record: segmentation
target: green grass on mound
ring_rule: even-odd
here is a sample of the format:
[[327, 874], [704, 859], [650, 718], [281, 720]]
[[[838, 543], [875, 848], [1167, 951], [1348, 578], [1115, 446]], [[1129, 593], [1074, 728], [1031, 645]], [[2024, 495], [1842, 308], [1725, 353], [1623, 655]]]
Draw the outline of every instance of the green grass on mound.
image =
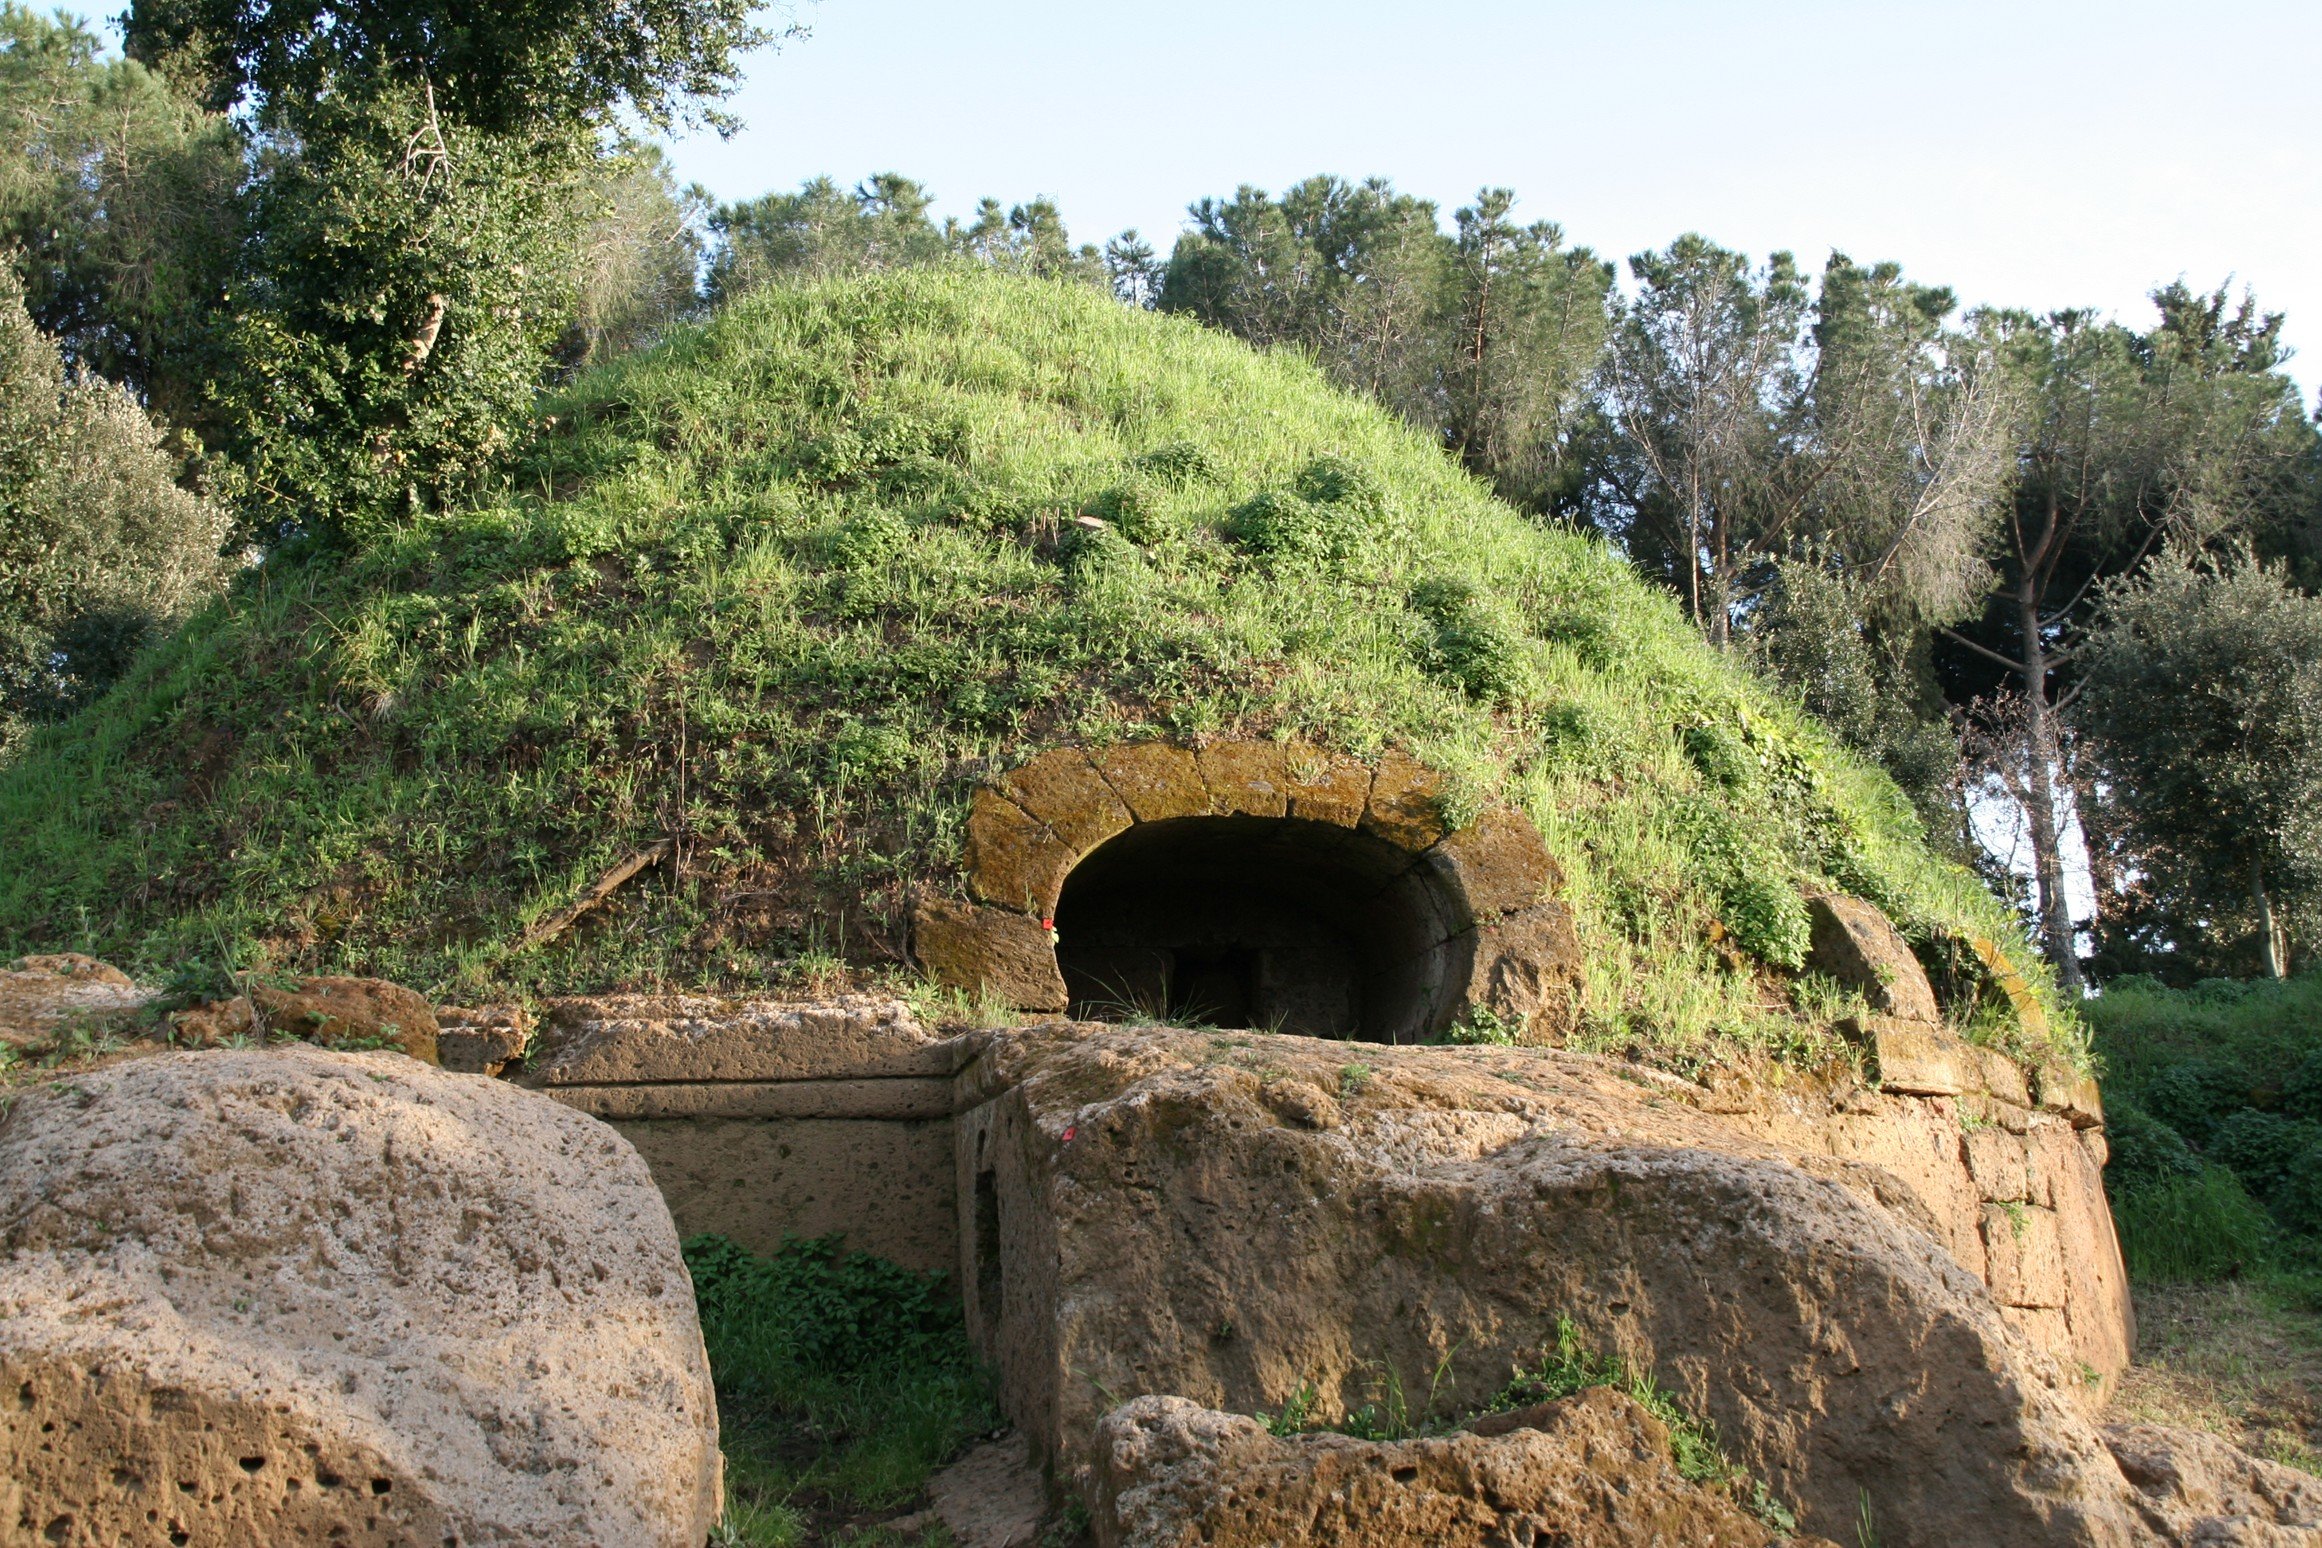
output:
[[[1897, 790], [1702, 642], [1675, 608], [1597, 541], [1527, 522], [1410, 429], [1294, 360], [1066, 286], [944, 270], [770, 291], [577, 383], [553, 404], [505, 494], [470, 511], [420, 518], [353, 551], [277, 557], [81, 718], [47, 733], [0, 778], [0, 945], [83, 948], [150, 972], [224, 963], [381, 974], [453, 999], [664, 983], [742, 988], [900, 968], [909, 889], [955, 865], [967, 793], [984, 774], [1057, 741], [1291, 733], [1362, 755], [1399, 743], [1453, 775], [1457, 808], [1506, 797], [1530, 811], [1565, 864], [1590, 963], [1583, 1041], [1688, 1062], [1734, 1046], [1813, 1053], [1834, 999], [1789, 977], [1805, 945], [1801, 888], [1833, 884], [1874, 899], [1921, 939], [1943, 927], [2014, 938], [2004, 910], [1964, 871], [1933, 858]], [[523, 949], [519, 937], [624, 855], [665, 834], [681, 848], [563, 938]], [[1716, 921], [1749, 953], [1737, 967], [1708, 938]]]

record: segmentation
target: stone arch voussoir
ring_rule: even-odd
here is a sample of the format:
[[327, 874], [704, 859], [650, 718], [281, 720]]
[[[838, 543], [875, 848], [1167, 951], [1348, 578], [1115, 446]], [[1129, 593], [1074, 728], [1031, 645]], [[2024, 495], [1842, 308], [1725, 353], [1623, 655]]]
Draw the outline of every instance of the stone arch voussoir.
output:
[[1069, 1001], [1050, 926], [1067, 881], [1084, 861], [1125, 835], [1191, 830], [1189, 819], [1233, 818], [1238, 832], [1294, 831], [1351, 830], [1350, 845], [1392, 846], [1442, 909], [1452, 982], [1425, 1031], [1482, 1006], [1526, 1026], [1529, 1041], [1560, 1041], [1575, 1016], [1583, 960], [1570, 912], [1556, 897], [1563, 873], [1532, 822], [1513, 806], [1493, 804], [1456, 830], [1444, 818], [1445, 783], [1440, 773], [1395, 749], [1370, 762], [1296, 742], [1236, 738], [1193, 747], [1162, 741], [1051, 749], [979, 786], [971, 798], [963, 879], [967, 898], [925, 894], [914, 912], [914, 950], [925, 972], [948, 986], [995, 996], [1022, 1012], [1062, 1012]]

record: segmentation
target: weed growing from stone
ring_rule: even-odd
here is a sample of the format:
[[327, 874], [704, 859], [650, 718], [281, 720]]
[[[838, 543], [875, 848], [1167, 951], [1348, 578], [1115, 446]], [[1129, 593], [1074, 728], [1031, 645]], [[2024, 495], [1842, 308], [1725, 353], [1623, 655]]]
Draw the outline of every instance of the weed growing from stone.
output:
[[779, 1251], [761, 1257], [723, 1236], [702, 1236], [684, 1243], [719, 1401], [722, 1445], [727, 1459], [727, 1542], [758, 1548], [827, 1543], [859, 1547], [908, 1541], [864, 1518], [899, 1515], [917, 1498], [931, 1473], [974, 1439], [1002, 1422], [971, 1354], [957, 1304], [942, 1274], [921, 1275], [865, 1254], [840, 1252], [835, 1239], [787, 1240]]
[[1594, 1387], [1610, 1387], [1634, 1399], [1665, 1427], [1676, 1471], [1690, 1482], [1724, 1489], [1742, 1506], [1778, 1532], [1796, 1533], [1796, 1515], [1759, 1480], [1726, 1456], [1713, 1423], [1689, 1414], [1657, 1381], [1649, 1370], [1639, 1370], [1617, 1355], [1601, 1354], [1589, 1347], [1570, 1318], [1559, 1318], [1554, 1343], [1542, 1349], [1533, 1363], [1518, 1365], [1503, 1388], [1486, 1403], [1458, 1415], [1435, 1415], [1435, 1396], [1450, 1371], [1450, 1353], [1432, 1375], [1427, 1403], [1417, 1418], [1411, 1414], [1399, 1376], [1390, 1366], [1376, 1367], [1378, 1396], [1335, 1420], [1322, 1419], [1320, 1393], [1312, 1383], [1301, 1384], [1276, 1412], [1256, 1414], [1271, 1434], [1282, 1437], [1323, 1429], [1377, 1442], [1453, 1433], [1485, 1415], [1518, 1410], [1567, 1398]]

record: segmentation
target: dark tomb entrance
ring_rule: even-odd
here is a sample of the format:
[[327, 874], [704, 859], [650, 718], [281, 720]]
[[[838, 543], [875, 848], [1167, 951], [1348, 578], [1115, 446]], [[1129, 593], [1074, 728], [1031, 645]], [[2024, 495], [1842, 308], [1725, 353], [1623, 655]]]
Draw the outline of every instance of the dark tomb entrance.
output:
[[1185, 818], [1138, 824], [1090, 852], [1067, 877], [1056, 910], [1057, 954], [1075, 1018], [1104, 1020], [1165, 1019], [1226, 1027], [1253, 1027], [1311, 1036], [1399, 1043], [1425, 1041], [1454, 1016], [1473, 950], [1472, 918], [1456, 883], [1432, 862], [1358, 830], [1300, 819], [1229, 816]]

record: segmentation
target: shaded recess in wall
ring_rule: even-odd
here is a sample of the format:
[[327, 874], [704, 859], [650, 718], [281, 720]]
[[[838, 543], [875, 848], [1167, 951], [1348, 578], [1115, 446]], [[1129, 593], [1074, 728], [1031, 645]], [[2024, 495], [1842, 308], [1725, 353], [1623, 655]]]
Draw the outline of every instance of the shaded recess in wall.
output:
[[1395, 1043], [1423, 1042], [1455, 1014], [1473, 950], [1472, 916], [1458, 886], [1440, 869], [1377, 836], [1330, 823], [1243, 815], [1180, 818], [1136, 825], [1093, 850], [1067, 876], [1056, 911], [1057, 955], [1075, 1017], [1093, 1020], [1158, 1017], [1229, 1027], [1258, 1027], [1304, 1035]]

